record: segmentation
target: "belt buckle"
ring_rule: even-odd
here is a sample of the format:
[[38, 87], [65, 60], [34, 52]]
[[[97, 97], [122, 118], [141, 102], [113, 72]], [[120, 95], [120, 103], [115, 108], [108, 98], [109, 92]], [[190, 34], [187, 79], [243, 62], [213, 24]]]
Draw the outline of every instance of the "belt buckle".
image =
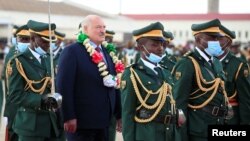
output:
[[171, 119], [171, 115], [165, 115], [164, 120], [164, 124], [170, 124]]
[[217, 116], [219, 112], [219, 107], [218, 106], [214, 106], [212, 111], [212, 115], [215, 116]]

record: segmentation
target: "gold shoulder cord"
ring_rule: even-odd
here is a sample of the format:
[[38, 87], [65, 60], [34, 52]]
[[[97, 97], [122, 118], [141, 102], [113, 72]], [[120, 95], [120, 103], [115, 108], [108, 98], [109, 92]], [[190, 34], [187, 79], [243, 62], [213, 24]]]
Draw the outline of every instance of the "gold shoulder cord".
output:
[[[25, 73], [21, 63], [17, 58], [15, 58], [17, 69], [18, 71], [25, 80], [27, 83], [24, 89], [27, 90], [30, 88], [33, 92], [41, 94], [43, 94], [44, 91], [48, 83], [50, 83], [51, 79], [51, 77], [45, 77], [39, 81], [36, 81], [28, 79], [27, 75]], [[43, 82], [43, 84], [41, 88], [40, 89], [36, 89], [31, 85], [41, 83]]]
[[[219, 87], [220, 85], [223, 89], [223, 92], [225, 100], [225, 104], [228, 105], [228, 99], [227, 94], [225, 90], [224, 81], [223, 81], [219, 78], [215, 78], [214, 80], [210, 81], [207, 82], [203, 77], [201, 72], [200, 67], [196, 60], [193, 57], [189, 56], [193, 64], [195, 69], [196, 81], [198, 85], [199, 89], [200, 90], [204, 92], [206, 93], [204, 93], [199, 95], [195, 97], [191, 97], [190, 99], [194, 99], [198, 98], [203, 95], [207, 93], [206, 92], [211, 91], [213, 90], [213, 92], [209, 98], [201, 104], [199, 105], [194, 105], [188, 104], [189, 107], [193, 109], [197, 109], [201, 108], [205, 106], [213, 99], [216, 94]], [[201, 85], [203, 84], [207, 85], [208, 84], [213, 85], [207, 88], [206, 88]]]
[[[141, 107], [152, 110], [152, 109], [156, 109], [152, 116], [147, 119], [142, 119], [136, 116], [136, 114], [134, 118], [136, 122], [141, 123], [147, 123], [152, 121], [158, 114], [164, 105], [166, 101], [167, 95], [170, 99], [171, 109], [172, 114], [175, 114], [175, 101], [173, 98], [171, 90], [172, 88], [168, 83], [164, 82], [160, 88], [154, 92], [152, 90], [148, 90], [143, 84], [137, 73], [136, 73], [132, 67], [130, 69], [131, 74], [130, 76], [132, 83], [134, 89], [137, 97], [141, 104], [141, 105], [136, 108], [136, 112], [137, 111], [141, 109]], [[153, 94], [155, 95], [155, 94], [159, 95], [156, 101], [153, 105], [150, 105], [146, 104], [147, 99]], [[143, 99], [138, 88], [137, 82], [137, 80], [139, 84], [147, 94], [145, 98], [146, 99]]]
[[[240, 63], [240, 64], [235, 76], [235, 82], [237, 80], [239, 73], [240, 70], [243, 64], [244, 63]], [[237, 94], [237, 89], [236, 89], [233, 95], [227, 98], [229, 99], [233, 99]]]

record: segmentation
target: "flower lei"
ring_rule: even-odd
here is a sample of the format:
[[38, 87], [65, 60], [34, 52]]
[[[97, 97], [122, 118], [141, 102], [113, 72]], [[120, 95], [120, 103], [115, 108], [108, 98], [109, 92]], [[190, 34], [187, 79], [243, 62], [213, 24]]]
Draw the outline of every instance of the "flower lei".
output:
[[114, 45], [106, 42], [107, 41], [102, 42], [102, 44], [104, 47], [108, 52], [111, 57], [113, 62], [115, 65], [115, 70], [117, 74], [116, 76], [111, 75], [107, 70], [107, 67], [104, 61], [102, 54], [95, 50], [93, 46], [91, 45], [89, 41], [90, 41], [87, 35], [81, 32], [78, 34], [77, 41], [77, 42], [82, 43], [85, 47], [87, 51], [91, 57], [93, 62], [98, 66], [100, 74], [103, 78], [103, 82], [105, 86], [110, 87], [120, 88], [120, 86], [121, 76], [124, 70], [124, 65], [118, 58], [115, 54], [116, 50]]

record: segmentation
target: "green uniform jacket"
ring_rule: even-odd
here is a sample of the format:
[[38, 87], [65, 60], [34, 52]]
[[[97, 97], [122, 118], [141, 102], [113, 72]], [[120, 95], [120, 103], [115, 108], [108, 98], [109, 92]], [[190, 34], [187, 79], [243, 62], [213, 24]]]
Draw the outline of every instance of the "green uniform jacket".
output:
[[[122, 126], [123, 126], [122, 130], [124, 141], [165, 141], [167, 137], [166, 137], [170, 132], [170, 135], [174, 135], [173, 132], [175, 125], [171, 124], [170, 125], [166, 125], [152, 121], [148, 123], [137, 123], [134, 119], [136, 112], [136, 107], [140, 105], [139, 101], [134, 90], [130, 77], [131, 74], [130, 67], [132, 67], [138, 75], [142, 82], [145, 87], [149, 90], [156, 91], [162, 84], [163, 80], [159, 78], [159, 76], [154, 73], [151, 69], [145, 66], [143, 62], [139, 59], [138, 63], [126, 68], [123, 74], [122, 79], [121, 93], [122, 109]], [[159, 113], [159, 115], [164, 115], [169, 114], [170, 108], [169, 97], [168, 97], [163, 107]], [[168, 70], [162, 69], [164, 72], [164, 81], [172, 85], [173, 83], [172, 76]], [[151, 95], [146, 102], [147, 104], [151, 105], [155, 103], [158, 95]], [[144, 100], [146, 93], [138, 83], [137, 83], [141, 95]]]
[[[197, 50], [194, 50], [194, 52], [188, 54], [184, 57], [179, 60], [176, 65], [173, 71], [173, 75], [174, 75], [176, 79], [175, 84], [173, 90], [174, 98], [176, 99], [177, 107], [183, 110], [187, 118], [187, 131], [184, 131], [182, 136], [186, 139], [188, 135], [198, 136], [203, 138], [207, 138], [207, 129], [208, 125], [213, 124], [223, 124], [223, 117], [216, 117], [200, 109], [195, 110], [188, 107], [188, 104], [197, 105], [201, 104], [211, 96], [211, 91], [200, 97], [195, 99], [190, 99], [190, 94], [196, 91], [198, 88], [196, 81], [196, 78], [194, 66], [191, 60], [186, 56], [192, 56], [198, 63], [200, 67], [202, 75], [206, 81], [210, 81], [214, 79], [211, 74], [216, 75], [215, 71], [205, 59], [199, 54]], [[209, 105], [218, 106], [224, 106], [225, 100], [223, 94], [218, 92], [215, 96], [209, 103]], [[192, 96], [197, 96], [204, 92], [198, 91]], [[222, 71], [222, 67], [220, 63], [220, 67], [214, 66], [219, 69], [218, 73]]]
[[177, 61], [175, 57], [171, 55], [166, 52], [166, 56], [163, 57], [160, 63], [161, 66], [165, 68], [171, 72], [173, 68]]
[[6, 100], [4, 112], [4, 116], [7, 117], [8, 117], [8, 129], [12, 128], [12, 124], [18, 107], [16, 104], [10, 102], [7, 97], [8, 97], [7, 93], [8, 91], [5, 73], [6, 73], [6, 67], [8, 63], [11, 59], [17, 55], [18, 55], [18, 51], [17, 51], [15, 46], [13, 46], [12, 48], [11, 46], [9, 53], [6, 55], [4, 63], [4, 67], [2, 73], [2, 79], [4, 80], [5, 94], [4, 94], [6, 98]]
[[60, 48], [56, 55], [55, 54], [53, 61], [54, 59], [54, 66], [55, 74], [57, 74], [58, 66], [60, 56], [63, 50], [64, 49]]
[[[26, 51], [15, 58], [11, 60], [11, 64], [12, 72], [9, 76], [8, 83], [9, 81], [9, 95], [8, 97], [10, 101], [18, 105], [19, 107], [17, 111], [13, 125], [13, 130], [19, 135], [26, 136], [30, 136], [37, 137], [35, 136], [44, 137], [54, 137], [53, 135], [59, 136], [57, 121], [57, 116], [53, 111], [41, 110], [42, 95], [50, 93], [50, 86], [47, 85], [45, 90], [43, 94], [39, 94], [30, 90], [32, 89], [25, 90], [26, 82], [17, 69], [17, 66], [15, 60], [17, 58], [21, 63], [23, 68], [26, 75], [30, 80], [39, 81], [45, 77], [50, 75], [50, 68], [49, 57], [45, 58], [46, 66], [47, 67], [43, 67], [33, 55], [28, 48]], [[42, 84], [38, 83], [33, 85], [35, 89], [41, 88]]]
[[[247, 64], [238, 58], [237, 58], [230, 52], [229, 52], [226, 57], [222, 60], [223, 68], [227, 78], [226, 85], [226, 90], [229, 97], [231, 97], [235, 92], [236, 90], [237, 94], [234, 98], [236, 100], [232, 103], [234, 111], [234, 117], [226, 123], [231, 124], [246, 124], [250, 125], [250, 84], [248, 80], [247, 80], [249, 76], [249, 69]], [[239, 72], [237, 77], [236, 79], [236, 75], [239, 70]], [[242, 64], [241, 68], [240, 66], [241, 62]], [[239, 105], [234, 105], [236, 103]]]

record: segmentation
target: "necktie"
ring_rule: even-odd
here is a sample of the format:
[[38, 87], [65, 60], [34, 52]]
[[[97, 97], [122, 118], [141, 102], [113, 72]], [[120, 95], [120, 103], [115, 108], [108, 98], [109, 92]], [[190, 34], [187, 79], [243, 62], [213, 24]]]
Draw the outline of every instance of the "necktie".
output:
[[100, 47], [96, 47], [95, 50], [100, 53], [101, 53], [101, 51]]
[[164, 78], [163, 73], [160, 67], [155, 67], [154, 69], [158, 74], [159, 78], [163, 79]]

